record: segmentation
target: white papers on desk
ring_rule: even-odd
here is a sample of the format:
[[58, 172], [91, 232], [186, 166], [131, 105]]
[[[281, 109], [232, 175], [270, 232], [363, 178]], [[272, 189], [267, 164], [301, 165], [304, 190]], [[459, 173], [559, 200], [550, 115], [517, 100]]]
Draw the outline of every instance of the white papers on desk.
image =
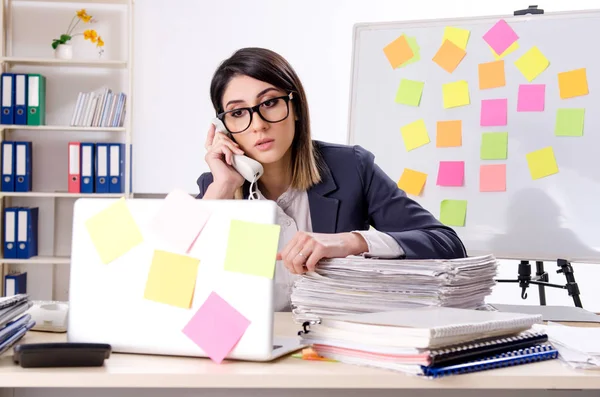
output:
[[493, 255], [450, 260], [388, 260], [354, 257], [320, 260], [315, 272], [306, 273], [296, 281], [292, 290], [291, 301], [294, 320], [300, 323], [306, 321], [317, 321], [322, 315], [341, 315], [389, 311], [396, 309], [430, 306], [441, 306], [474, 309], [484, 304], [485, 297], [489, 295], [493, 286], [498, 264]]
[[549, 340], [559, 352], [559, 358], [566, 364], [575, 369], [593, 369], [600, 370], [600, 327], [584, 327], [570, 326], [549, 322], [548, 325], [534, 325], [535, 329], [542, 330], [547, 333]]

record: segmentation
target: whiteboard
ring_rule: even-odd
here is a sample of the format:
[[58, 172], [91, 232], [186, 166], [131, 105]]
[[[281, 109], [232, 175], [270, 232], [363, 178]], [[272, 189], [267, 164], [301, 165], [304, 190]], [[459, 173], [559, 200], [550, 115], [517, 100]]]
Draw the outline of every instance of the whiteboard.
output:
[[[377, 163], [393, 180], [398, 181], [405, 168], [427, 173], [427, 179], [421, 195], [408, 195], [439, 218], [442, 200], [468, 200], [464, 226], [452, 226], [463, 240], [470, 255], [490, 253], [505, 259], [554, 260], [561, 258], [579, 262], [594, 262], [600, 260], [600, 204], [600, 114], [598, 110], [600, 83], [600, 55], [590, 46], [591, 34], [600, 27], [600, 13], [596, 10], [517, 17], [504, 15], [486, 17], [387, 23], [365, 23], [355, 25], [353, 50], [348, 142], [361, 145], [375, 154]], [[480, 90], [478, 82], [478, 64], [495, 60], [483, 36], [500, 18], [504, 18], [519, 36], [519, 49], [504, 57], [506, 85], [500, 88]], [[513, 63], [533, 46], [537, 46], [551, 63], [531, 84], [546, 84], [544, 112], [516, 112], [518, 85], [530, 83]], [[466, 55], [453, 73], [449, 73], [432, 61], [442, 42], [444, 30], [447, 25], [470, 30]], [[420, 60], [393, 70], [382, 49], [402, 34], [416, 39], [420, 49]], [[584, 134], [580, 137], [557, 137], [554, 132], [557, 108], [585, 108]], [[560, 100], [557, 73], [586, 67], [589, 95]], [[540, 179], [531, 179], [525, 154], [548, 146], [553, 148], [559, 172]], [[508, 132], [508, 154], [506, 160], [481, 160], [480, 155], [481, 135], [485, 132]], [[502, 192], [479, 192], [479, 165], [506, 163], [506, 190]], [[480, 122], [481, 100], [508, 98], [507, 126], [481, 127]], [[462, 120], [462, 146], [436, 148], [436, 125], [439, 120]], [[442, 84], [465, 79], [469, 83], [470, 105], [445, 109], [443, 105]], [[401, 78], [425, 82], [419, 107], [400, 105], [394, 100]], [[400, 131], [400, 127], [420, 119], [424, 120], [431, 142], [412, 150], [407, 150]], [[439, 161], [464, 161], [464, 184], [460, 186], [437, 186]]]

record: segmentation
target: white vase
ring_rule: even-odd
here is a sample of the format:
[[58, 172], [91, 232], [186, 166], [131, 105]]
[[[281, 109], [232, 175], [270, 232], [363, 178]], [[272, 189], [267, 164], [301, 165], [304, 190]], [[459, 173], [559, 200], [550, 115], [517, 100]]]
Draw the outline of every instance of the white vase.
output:
[[72, 59], [73, 53], [72, 45], [68, 44], [59, 44], [55, 50], [55, 58], [62, 59]]

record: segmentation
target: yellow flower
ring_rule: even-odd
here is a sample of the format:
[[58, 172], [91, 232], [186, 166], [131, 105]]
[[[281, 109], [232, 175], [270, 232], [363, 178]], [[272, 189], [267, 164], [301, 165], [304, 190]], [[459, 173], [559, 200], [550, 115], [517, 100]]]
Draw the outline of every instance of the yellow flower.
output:
[[98, 39], [97, 32], [94, 30], [87, 30], [82, 34], [84, 34], [84, 38], [85, 40], [89, 40], [93, 43], [96, 43]]
[[101, 37], [102, 36], [98, 36], [97, 41], [97, 47], [102, 47], [104, 46], [104, 42]]
[[77, 11], [77, 17], [85, 23], [87, 23], [91, 20], [92, 16], [88, 15], [85, 9], [80, 9], [82, 10]]

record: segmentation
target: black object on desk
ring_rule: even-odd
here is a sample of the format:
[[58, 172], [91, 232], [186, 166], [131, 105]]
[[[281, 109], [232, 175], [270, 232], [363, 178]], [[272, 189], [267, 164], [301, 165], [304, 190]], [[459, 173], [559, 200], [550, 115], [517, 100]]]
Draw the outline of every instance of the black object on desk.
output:
[[538, 5], [530, 5], [527, 9], [519, 10], [514, 11], [514, 16], [521, 16], [529, 14], [544, 14], [544, 10], [542, 9], [538, 9]]
[[105, 359], [109, 358], [111, 351], [111, 346], [108, 344], [90, 343], [45, 343], [23, 344], [15, 346], [13, 356], [13, 362], [18, 365], [24, 368], [43, 367], [83, 367], [102, 366]]

